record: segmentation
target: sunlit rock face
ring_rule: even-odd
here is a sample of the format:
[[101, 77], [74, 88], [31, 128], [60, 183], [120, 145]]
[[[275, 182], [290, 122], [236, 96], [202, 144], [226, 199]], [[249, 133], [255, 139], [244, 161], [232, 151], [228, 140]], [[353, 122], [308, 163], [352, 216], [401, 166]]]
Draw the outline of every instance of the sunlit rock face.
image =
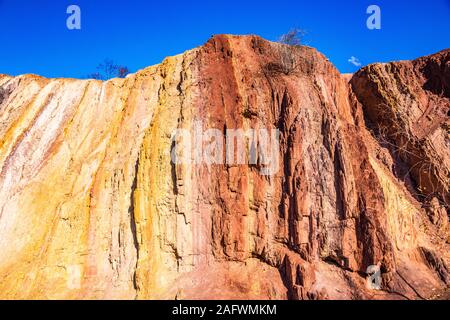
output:
[[[15, 77], [0, 75], [0, 299], [313, 299], [428, 298], [448, 285], [449, 244], [448, 219], [445, 204], [448, 198], [449, 139], [448, 134], [449, 84], [449, 50], [411, 62], [367, 66], [353, 77], [350, 84], [323, 55], [308, 47], [291, 47], [266, 41], [256, 36], [215, 36], [204, 45], [124, 78], [105, 81], [43, 78], [31, 75]], [[242, 153], [235, 149], [231, 157], [243, 157], [244, 163], [226, 162], [228, 132], [235, 130], [247, 131], [254, 129], [278, 130], [279, 140], [268, 143], [271, 162], [259, 157], [252, 163], [252, 147], [261, 147], [264, 142], [246, 143]], [[216, 161], [172, 161], [175, 131], [202, 132], [204, 139], [192, 144], [191, 160], [211, 149], [212, 143], [203, 135], [211, 129], [221, 133]], [[366, 271], [376, 268], [381, 271], [381, 291], [367, 284]], [[429, 169], [416, 165], [417, 160], [408, 154], [419, 152], [429, 165]], [[434, 191], [416, 192], [434, 185]], [[387, 129], [381, 136], [379, 127]], [[396, 125], [400, 135], [391, 129]]]

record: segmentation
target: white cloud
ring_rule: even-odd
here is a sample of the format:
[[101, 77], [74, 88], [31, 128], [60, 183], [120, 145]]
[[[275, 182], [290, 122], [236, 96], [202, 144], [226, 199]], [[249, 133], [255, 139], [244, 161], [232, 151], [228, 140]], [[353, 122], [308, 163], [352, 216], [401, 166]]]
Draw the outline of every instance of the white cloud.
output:
[[362, 64], [361, 63], [358, 58], [357, 58], [353, 56], [347, 61], [357, 67], [361, 67]]

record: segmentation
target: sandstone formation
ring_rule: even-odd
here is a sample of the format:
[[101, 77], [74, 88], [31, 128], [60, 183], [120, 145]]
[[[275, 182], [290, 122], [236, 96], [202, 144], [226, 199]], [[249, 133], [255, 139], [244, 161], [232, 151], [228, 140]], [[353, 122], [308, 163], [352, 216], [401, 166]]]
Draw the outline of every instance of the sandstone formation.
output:
[[[407, 299], [427, 299], [446, 289], [450, 281], [448, 216], [450, 151], [449, 144], [450, 50], [409, 62], [369, 65], [348, 80], [323, 55], [308, 47], [292, 47], [267, 41], [255, 36], [219, 36], [212, 37], [206, 44], [127, 77], [103, 82], [95, 80], [51, 79], [30, 75], [16, 77], [0, 76], [0, 299]], [[262, 174], [265, 164], [259, 157], [255, 164], [175, 163], [170, 159], [176, 129], [192, 130], [195, 123], [227, 133], [230, 129], [278, 128], [281, 137], [276, 152], [278, 161], [275, 174]], [[382, 275], [381, 291], [366, 286], [367, 271], [378, 265]]]

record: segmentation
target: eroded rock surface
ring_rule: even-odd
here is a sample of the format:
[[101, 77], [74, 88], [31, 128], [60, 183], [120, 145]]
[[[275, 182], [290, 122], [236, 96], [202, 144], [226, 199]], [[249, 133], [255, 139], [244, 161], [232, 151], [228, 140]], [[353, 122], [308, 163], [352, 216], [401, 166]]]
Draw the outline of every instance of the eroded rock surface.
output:
[[[449, 246], [447, 214], [449, 153], [448, 126], [449, 86], [449, 50], [412, 62], [368, 66], [348, 82], [324, 56], [310, 47], [292, 47], [269, 42], [255, 36], [215, 36], [204, 45], [125, 78], [102, 82], [93, 80], [47, 79], [30, 75], [16, 77], [0, 76], [0, 298], [125, 299], [225, 299], [330, 299], [427, 298], [448, 285]], [[172, 136], [176, 129], [194, 130], [199, 122], [204, 130], [215, 128], [226, 134], [228, 129], [278, 129], [280, 133], [277, 170], [263, 175], [264, 164], [174, 164], [171, 160]], [[366, 287], [366, 272], [371, 265], [381, 267], [382, 291]], [[430, 166], [426, 169], [417, 165], [410, 153], [420, 153]], [[433, 185], [433, 194], [417, 195], [417, 190], [428, 188]], [[380, 136], [377, 124], [385, 129]], [[424, 124], [415, 126], [420, 117]], [[406, 177], [399, 170], [407, 168]], [[399, 137], [392, 129], [395, 124]]]

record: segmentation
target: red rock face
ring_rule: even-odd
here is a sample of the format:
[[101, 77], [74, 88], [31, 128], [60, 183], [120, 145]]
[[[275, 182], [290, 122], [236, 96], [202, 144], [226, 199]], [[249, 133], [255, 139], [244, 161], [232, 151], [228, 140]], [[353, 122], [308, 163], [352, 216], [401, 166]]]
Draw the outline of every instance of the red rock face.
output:
[[[81, 183], [81, 178], [74, 182], [74, 186], [83, 185], [90, 203], [85, 213], [78, 213], [78, 219], [89, 221], [88, 226], [81, 226], [78, 233], [90, 235], [84, 241], [88, 258], [80, 263], [85, 270], [95, 270], [95, 274], [82, 277], [82, 289], [73, 291], [60, 286], [52, 294], [69, 298], [102, 298], [109, 297], [217, 299], [332, 299], [427, 298], [446, 287], [449, 281], [448, 218], [445, 205], [448, 197], [449, 142], [448, 138], [449, 74], [449, 50], [417, 61], [368, 66], [353, 76], [350, 84], [323, 55], [308, 47], [292, 47], [266, 41], [256, 36], [215, 36], [203, 46], [138, 73], [121, 82], [107, 82], [106, 96], [120, 96], [123, 106], [101, 165]], [[200, 126], [202, 131], [217, 129], [228, 148], [229, 130], [278, 129], [279, 140], [248, 142], [242, 152], [235, 151], [228, 156], [245, 159], [242, 163], [226, 162], [226, 150], [219, 151], [217, 163], [175, 163], [170, 160], [171, 135], [177, 128], [193, 132]], [[78, 222], [69, 215], [63, 218], [73, 225], [63, 240], [54, 229], [44, 243], [56, 242], [70, 252]], [[0, 269], [6, 297], [21, 297], [13, 283], [10, 265]], [[381, 270], [381, 291], [367, 286], [367, 273], [376, 268]], [[257, 152], [258, 158], [251, 160], [252, 147], [269, 151], [269, 162]], [[36, 278], [35, 287], [56, 283], [54, 278], [41, 276]], [[40, 184], [47, 185], [59, 172], [39, 177]], [[3, 199], [4, 214], [19, 209]], [[48, 152], [47, 159], [54, 157], [65, 163], [71, 158]], [[194, 150], [208, 151], [210, 143], [200, 142]], [[28, 249], [18, 259], [30, 259], [35, 249]], [[102, 101], [102, 95], [92, 98], [85, 91], [84, 98]], [[97, 152], [105, 143], [85, 148]], [[66, 199], [65, 205], [62, 211], [74, 205]], [[99, 125], [93, 129], [96, 135], [104, 128]], [[50, 266], [43, 262], [34, 272]], [[28, 294], [40, 298], [39, 290]], [[63, 266], [68, 257], [57, 260]], [[41, 249], [42, 257], [51, 254]], [[418, 165], [423, 159], [428, 167]], [[122, 99], [125, 88], [129, 94]]]
[[[229, 167], [217, 166], [210, 172], [198, 172], [208, 183], [200, 183], [206, 203], [213, 203], [216, 209], [212, 217], [212, 249], [214, 256], [220, 259], [242, 261], [255, 257], [280, 270], [290, 298], [318, 297], [320, 293], [313, 289], [317, 263], [330, 263], [353, 272], [364, 272], [368, 266], [380, 262], [387, 271], [392, 268], [392, 248], [385, 231], [383, 195], [375, 174], [370, 166], [368, 152], [364, 143], [362, 113], [351, 97], [348, 85], [337, 71], [321, 54], [310, 48], [295, 48], [269, 43], [256, 38], [215, 37], [199, 53], [201, 79], [209, 79], [208, 85], [200, 89], [198, 117], [210, 126], [223, 130], [231, 128], [276, 128], [280, 129], [279, 169], [274, 176], [263, 177], [257, 167], [252, 168], [247, 166]], [[243, 117], [246, 110], [249, 116]]]
[[450, 89], [450, 50], [444, 50], [434, 55], [411, 61], [372, 65], [362, 69], [351, 80], [352, 86], [363, 106], [368, 120], [368, 124], [379, 140], [387, 146], [395, 158], [398, 176], [403, 180], [408, 180], [416, 197], [428, 204], [435, 197], [448, 207], [449, 199], [449, 159], [450, 153], [448, 135], [449, 131]]
[[[225, 133], [227, 129], [250, 128], [276, 128], [280, 130], [279, 169], [273, 176], [261, 176], [259, 166], [200, 166], [195, 168], [194, 186], [198, 191], [196, 206], [206, 205], [202, 220], [211, 221], [203, 238], [207, 243], [207, 251], [211, 250], [214, 261], [245, 261], [254, 258], [279, 270], [288, 298], [296, 299], [354, 297], [370, 297], [359, 275], [365, 274], [370, 265], [379, 265], [384, 275], [387, 290], [391, 291], [398, 287], [413, 298], [418, 295], [397, 274], [396, 249], [388, 232], [400, 233], [405, 230], [394, 227], [389, 228], [388, 223], [414, 224], [413, 220], [388, 221], [387, 215], [392, 214], [385, 192], [407, 193], [387, 168], [375, 171], [372, 164], [378, 161], [374, 149], [382, 149], [367, 131], [361, 107], [345, 80], [324, 56], [309, 47], [294, 48], [266, 42], [256, 37], [239, 37], [217, 36], [199, 50], [197, 71], [202, 81], [199, 85], [197, 107], [192, 116], [210, 128], [216, 128]], [[398, 190], [384, 192], [378, 175], [387, 175]], [[342, 279], [342, 295], [329, 285], [334, 278]], [[414, 228], [408, 225], [415, 244], [417, 240]], [[415, 211], [420, 206], [411, 199], [411, 210]], [[419, 276], [417, 281], [429, 281]]]

